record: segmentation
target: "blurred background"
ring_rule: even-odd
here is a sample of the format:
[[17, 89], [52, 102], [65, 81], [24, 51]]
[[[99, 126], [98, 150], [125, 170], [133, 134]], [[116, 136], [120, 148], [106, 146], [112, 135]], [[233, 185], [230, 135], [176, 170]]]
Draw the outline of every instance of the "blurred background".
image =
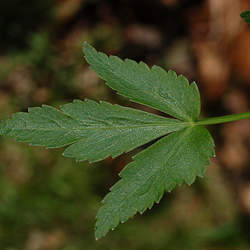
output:
[[[139, 1], [119, 0], [37, 0], [33, 1], [11, 0], [1, 0], [0, 5], [0, 119], [9, 118], [13, 112], [26, 111], [28, 106], [38, 106], [44, 103], [57, 107], [74, 99], [85, 99], [104, 100], [157, 113], [153, 110], [130, 102], [107, 87], [89, 67], [85, 61], [81, 49], [83, 41], [87, 41], [101, 51], [138, 61], [142, 60], [151, 65], [156, 64], [184, 75], [191, 81], [195, 80], [198, 84], [202, 98], [202, 116], [215, 116], [250, 111], [250, 28], [240, 17], [240, 12], [250, 8], [250, 0], [150, 0]], [[165, 195], [160, 204], [122, 225], [102, 239], [96, 242], [94, 238], [95, 214], [100, 206], [100, 202], [110, 188], [118, 179], [118, 173], [130, 161], [132, 156], [137, 150], [114, 159], [109, 158], [97, 164], [79, 163], [62, 157], [63, 149], [49, 150], [18, 143], [11, 139], [0, 138], [0, 250], [121, 250], [125, 249], [148, 250], [246, 250], [250, 248], [250, 119], [237, 122], [223, 125], [217, 125], [209, 128], [216, 141], [216, 159], [213, 159], [205, 177], [196, 181], [191, 187], [184, 185]]]

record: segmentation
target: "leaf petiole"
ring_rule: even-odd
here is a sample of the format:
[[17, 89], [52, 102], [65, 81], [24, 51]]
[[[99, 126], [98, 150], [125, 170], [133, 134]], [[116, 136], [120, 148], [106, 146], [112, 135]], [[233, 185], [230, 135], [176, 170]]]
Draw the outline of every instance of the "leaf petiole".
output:
[[246, 119], [250, 118], [250, 112], [244, 112], [246, 113], [235, 114], [222, 116], [209, 118], [203, 119], [196, 122], [195, 121], [195, 125], [211, 125], [224, 123], [236, 121], [244, 119]]

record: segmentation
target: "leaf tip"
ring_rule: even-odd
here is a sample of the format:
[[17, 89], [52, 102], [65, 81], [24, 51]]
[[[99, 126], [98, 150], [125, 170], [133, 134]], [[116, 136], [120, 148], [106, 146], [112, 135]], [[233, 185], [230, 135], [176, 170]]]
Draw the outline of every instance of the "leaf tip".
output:
[[100, 232], [98, 228], [96, 228], [95, 231], [95, 237], [96, 241], [97, 241], [104, 237], [107, 233], [108, 232], [103, 233], [105, 232]]
[[87, 41], [84, 41], [83, 44], [83, 50], [89, 47], [90, 46]]
[[82, 48], [85, 55], [85, 57], [88, 53], [92, 52], [96, 52], [97, 53], [96, 49], [87, 42], [86, 41], [83, 43], [83, 47]]

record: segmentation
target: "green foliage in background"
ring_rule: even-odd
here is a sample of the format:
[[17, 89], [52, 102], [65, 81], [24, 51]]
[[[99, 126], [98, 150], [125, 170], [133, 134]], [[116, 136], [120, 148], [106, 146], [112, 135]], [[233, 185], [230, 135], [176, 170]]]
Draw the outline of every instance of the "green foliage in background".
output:
[[250, 11], [248, 10], [249, 11], [242, 12], [240, 16], [249, 24], [250, 24]]
[[[10, 1], [0, 1], [0, 38], [1, 36], [0, 45], [0, 49], [1, 53], [5, 53], [12, 50], [17, 48], [22, 49], [26, 48], [29, 43], [30, 37], [38, 27], [44, 26], [45, 28], [50, 22], [50, 26], [53, 22], [53, 8], [55, 4], [55, 0], [43, 0], [31, 1], [14, 0]], [[15, 11], [12, 9], [15, 8]]]

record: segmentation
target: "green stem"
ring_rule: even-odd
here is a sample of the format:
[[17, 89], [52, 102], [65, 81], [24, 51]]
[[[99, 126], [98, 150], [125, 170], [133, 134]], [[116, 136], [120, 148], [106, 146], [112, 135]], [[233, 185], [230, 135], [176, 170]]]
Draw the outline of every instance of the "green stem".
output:
[[217, 117], [210, 118], [199, 120], [196, 123], [195, 121], [195, 125], [210, 125], [223, 123], [236, 121], [239, 120], [250, 118], [250, 112], [245, 112], [247, 113], [242, 113], [238, 114], [228, 115]]

